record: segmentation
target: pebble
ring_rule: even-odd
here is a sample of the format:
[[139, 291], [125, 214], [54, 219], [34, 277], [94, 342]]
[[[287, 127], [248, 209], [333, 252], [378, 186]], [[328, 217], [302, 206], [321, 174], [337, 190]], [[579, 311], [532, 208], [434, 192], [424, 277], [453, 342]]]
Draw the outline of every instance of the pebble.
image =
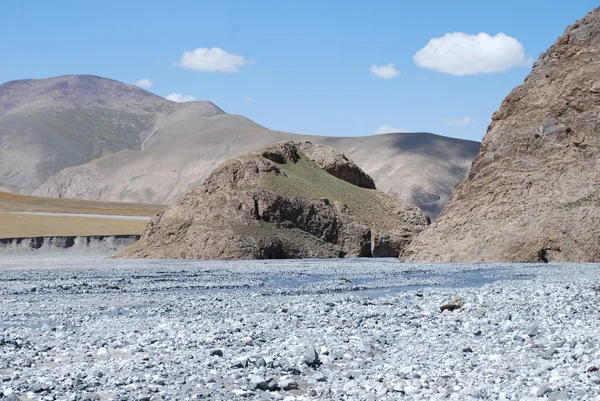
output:
[[310, 367], [316, 367], [321, 364], [318, 353], [317, 352], [314, 348], [309, 348], [304, 354], [301, 359], [301, 363], [303, 363]]
[[293, 390], [298, 388], [298, 383], [293, 379], [289, 378], [287, 379], [283, 379], [278, 381], [278, 384], [277, 382], [278, 387], [286, 391]]
[[327, 381], [326, 376], [321, 372], [316, 372], [313, 376], [314, 379], [318, 382], [323, 382]]
[[[514, 400], [546, 399], [557, 401], [573, 399], [596, 399], [600, 386], [600, 345], [597, 341], [598, 294], [589, 289], [600, 286], [600, 265], [484, 265], [478, 264], [404, 265], [391, 260], [211, 262], [110, 260], [45, 257], [14, 259], [0, 257], [0, 398], [4, 400], [33, 399], [42, 401], [211, 399], [284, 399], [445, 400], [481, 399]], [[464, 286], [464, 274], [504, 278], [494, 283]], [[373, 296], [346, 284], [340, 286], [339, 277], [350, 277], [354, 286], [365, 286]], [[441, 312], [438, 306], [451, 304], [460, 298], [460, 308]], [[105, 283], [118, 283], [121, 291], [105, 291]]]
[[223, 355], [223, 354], [222, 350], [218, 349], [213, 349], [215, 350], [211, 350], [209, 353], [210, 356], [217, 356], [222, 357]]

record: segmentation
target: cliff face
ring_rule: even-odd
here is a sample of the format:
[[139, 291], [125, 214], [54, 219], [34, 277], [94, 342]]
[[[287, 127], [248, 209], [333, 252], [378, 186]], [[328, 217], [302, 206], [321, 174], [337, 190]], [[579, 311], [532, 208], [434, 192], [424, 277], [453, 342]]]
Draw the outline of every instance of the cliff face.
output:
[[209, 259], [317, 258], [334, 257], [397, 256], [415, 234], [428, 224], [427, 219], [417, 208], [397, 198], [376, 191], [372, 179], [354, 163], [341, 154], [328, 147], [307, 142], [284, 142], [252, 152], [226, 162], [213, 171], [201, 186], [190, 192], [168, 209], [158, 214], [147, 227], [140, 241], [121, 254], [126, 257]]
[[539, 59], [522, 85], [513, 90], [494, 114], [468, 178], [458, 186], [440, 218], [414, 241], [404, 255], [409, 261], [564, 261], [585, 262], [600, 261], [600, 7], [571, 26]]

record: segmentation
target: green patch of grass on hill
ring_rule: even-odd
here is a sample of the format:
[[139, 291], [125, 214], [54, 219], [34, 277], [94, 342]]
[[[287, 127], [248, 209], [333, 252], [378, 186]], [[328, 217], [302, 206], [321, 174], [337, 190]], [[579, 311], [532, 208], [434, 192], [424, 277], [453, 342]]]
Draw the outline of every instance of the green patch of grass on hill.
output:
[[300, 153], [300, 160], [296, 163], [289, 162], [277, 165], [286, 175], [271, 173], [262, 180], [262, 185], [267, 189], [281, 195], [302, 197], [314, 200], [319, 199], [327, 199], [332, 202], [336, 201], [346, 205], [351, 213], [357, 220], [374, 228], [387, 229], [392, 229], [408, 225], [401, 215], [397, 213], [397, 208], [392, 199], [386, 195], [375, 190], [365, 189], [336, 178], [319, 167]]

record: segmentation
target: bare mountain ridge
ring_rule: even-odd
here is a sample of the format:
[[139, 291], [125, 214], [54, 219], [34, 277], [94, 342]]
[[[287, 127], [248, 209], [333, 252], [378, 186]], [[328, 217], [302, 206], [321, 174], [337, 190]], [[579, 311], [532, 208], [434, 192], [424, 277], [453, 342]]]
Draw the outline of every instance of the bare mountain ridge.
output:
[[0, 85], [0, 115], [18, 112], [27, 107], [46, 107], [50, 105], [59, 105], [63, 107], [86, 108], [101, 105], [118, 106], [132, 110], [139, 113], [144, 113], [143, 109], [153, 104], [169, 104], [168, 100], [132, 85], [128, 85], [111, 79], [88, 75], [68, 75], [45, 79], [28, 79], [12, 81]]
[[421, 208], [435, 217], [446, 203], [455, 185], [465, 177], [478, 150], [479, 143], [421, 133], [402, 133], [348, 138], [300, 135], [268, 130], [242, 116], [227, 114], [210, 102], [174, 103], [137, 87], [104, 78], [83, 75], [8, 82], [0, 87], [0, 186], [11, 191], [46, 196], [115, 201], [170, 203], [203, 181], [209, 172], [225, 161], [256, 148], [287, 140], [307, 140], [336, 148], [355, 160], [374, 180], [379, 190], [396, 194]]
[[39, 80], [27, 80], [13, 81], [0, 85], [0, 184], [19, 187], [31, 192], [53, 174], [67, 167], [83, 164], [102, 156], [120, 151], [141, 149], [146, 141], [153, 141], [157, 132], [176, 133], [183, 115], [190, 129], [207, 129], [221, 127], [261, 127], [244, 117], [229, 115], [210, 102], [197, 102], [182, 104], [167, 100], [137, 87], [101, 77], [82, 75], [72, 75]]

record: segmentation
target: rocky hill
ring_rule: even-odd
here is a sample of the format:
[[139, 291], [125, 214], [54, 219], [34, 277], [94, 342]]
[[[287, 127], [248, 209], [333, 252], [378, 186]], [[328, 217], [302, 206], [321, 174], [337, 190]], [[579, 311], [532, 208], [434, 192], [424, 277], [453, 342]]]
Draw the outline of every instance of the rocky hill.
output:
[[138, 243], [124, 251], [121, 256], [130, 257], [203, 259], [249, 259], [396, 256], [429, 222], [419, 209], [393, 196], [376, 191], [373, 180], [353, 162], [331, 148], [306, 142], [284, 142], [251, 152], [226, 162], [213, 171], [202, 185], [188, 193], [173, 205], [153, 218]]
[[308, 140], [333, 147], [347, 154], [372, 176], [380, 190], [398, 195], [435, 217], [447, 202], [455, 185], [465, 178], [471, 163], [479, 148], [479, 143], [424, 133], [401, 133], [360, 137], [333, 137], [300, 135], [269, 130], [244, 117], [228, 114], [210, 102], [175, 103], [134, 86], [95, 76], [73, 75], [40, 80], [13, 81], [0, 85], [0, 189], [40, 196], [163, 204], [172, 202], [201, 183], [212, 170], [225, 161], [256, 148], [287, 140]]
[[522, 85], [511, 92], [494, 115], [467, 180], [458, 186], [442, 216], [413, 242], [404, 256], [411, 261], [564, 261], [583, 262], [600, 261], [600, 56], [600, 7], [571, 26], [538, 60]]

